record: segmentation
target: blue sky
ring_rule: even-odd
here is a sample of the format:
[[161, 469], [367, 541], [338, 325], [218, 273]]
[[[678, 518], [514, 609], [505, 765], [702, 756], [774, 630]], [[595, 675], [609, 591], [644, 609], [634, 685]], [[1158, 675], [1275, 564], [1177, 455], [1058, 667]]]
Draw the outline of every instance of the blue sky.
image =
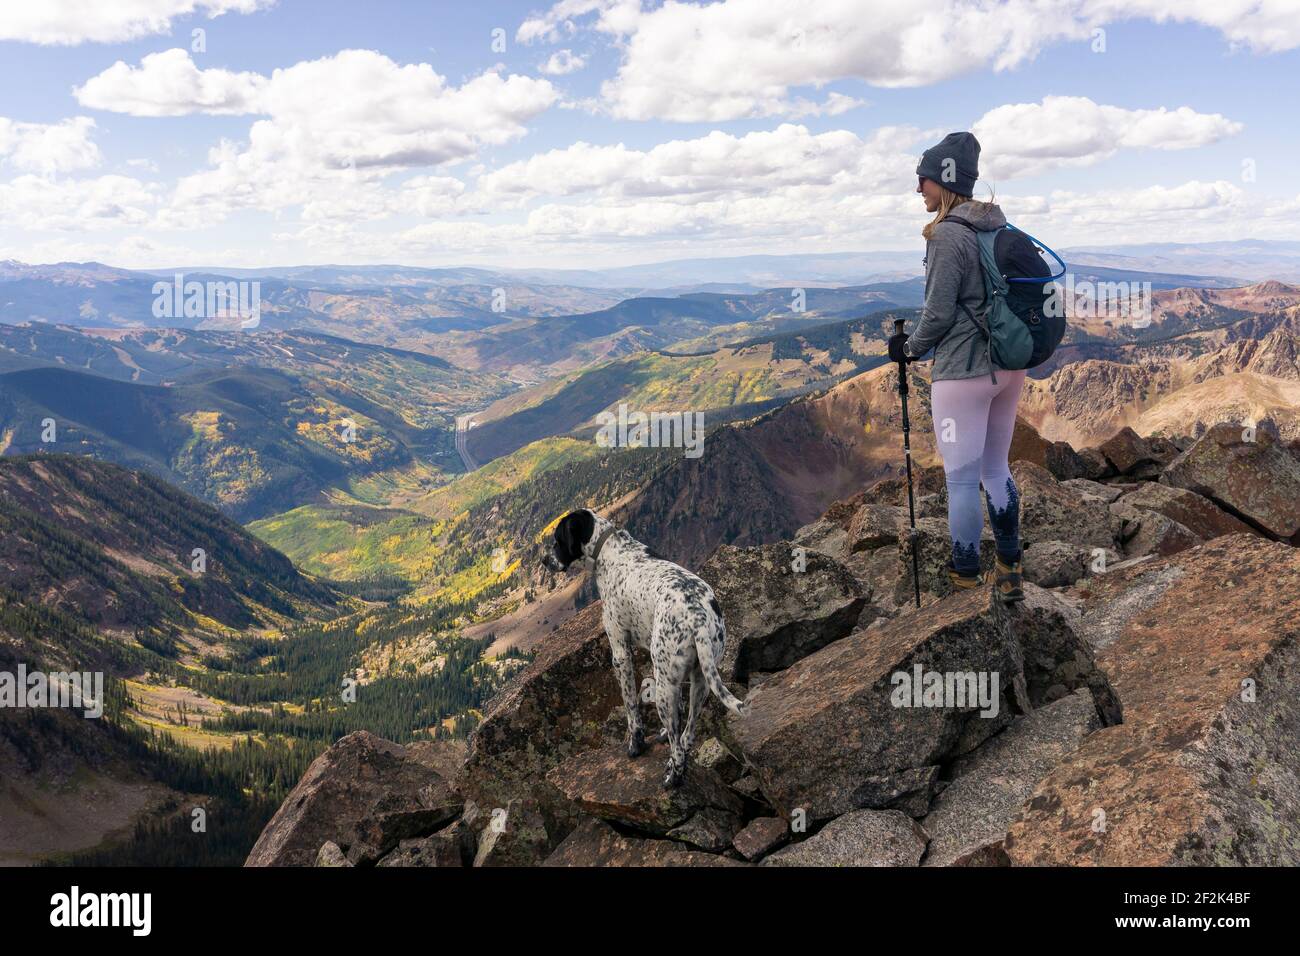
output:
[[[1299, 237], [1300, 183], [1289, 172], [1300, 131], [1287, 117], [1300, 84], [1300, 5], [1286, 0], [1044, 0], [1038, 4], [760, 0], [662, 4], [629, 0], [562, 0], [558, 3], [257, 0], [136, 0], [142, 18], [50, 0], [42, 4], [6, 4], [0, 15], [0, 257], [32, 262], [94, 259], [128, 267], [366, 262], [584, 267], [735, 254], [912, 248], [926, 217], [911, 191], [918, 152], [951, 129], [973, 129], [984, 143], [978, 199], [992, 186], [1011, 219], [1057, 245]], [[566, 73], [546, 66], [560, 55], [581, 63]]]

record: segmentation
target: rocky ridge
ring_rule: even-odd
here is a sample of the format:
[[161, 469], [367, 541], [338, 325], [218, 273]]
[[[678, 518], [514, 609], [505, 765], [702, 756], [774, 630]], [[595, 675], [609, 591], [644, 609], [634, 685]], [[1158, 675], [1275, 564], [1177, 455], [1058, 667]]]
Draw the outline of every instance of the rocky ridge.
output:
[[537, 657], [489, 704], [463, 755], [353, 733], [317, 760], [265, 831], [248, 865], [488, 866], [1138, 865], [1300, 863], [1300, 629], [1300, 455], [1265, 421], [1252, 430], [1217, 424], [1196, 439], [1143, 438], [1127, 427], [1097, 447], [1078, 450], [1019, 429], [1012, 468], [1020, 490], [1027, 596], [1022, 605], [1004, 609], [983, 589], [952, 594], [942, 567], [947, 554], [946, 501], [941, 468], [920, 469], [916, 478], [922, 607], [913, 607], [905, 485], [892, 477], [834, 505], [784, 543], [717, 548], [699, 570], [716, 590], [730, 627], [723, 679], [752, 702], [746, 717], [731, 716], [710, 700], [688, 778], [678, 791], [661, 790], [662, 745], [631, 761], [622, 750], [623, 714], [596, 603], [585, 608], [539, 645]]

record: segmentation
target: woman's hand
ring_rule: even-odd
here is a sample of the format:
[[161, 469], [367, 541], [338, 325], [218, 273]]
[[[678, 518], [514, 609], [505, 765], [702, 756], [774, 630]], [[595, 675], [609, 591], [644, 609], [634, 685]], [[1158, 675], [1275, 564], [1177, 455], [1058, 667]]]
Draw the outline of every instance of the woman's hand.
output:
[[905, 348], [905, 344], [909, 337], [907, 333], [900, 332], [895, 334], [888, 339], [888, 353], [890, 360], [896, 363], [915, 361], [914, 357], [907, 354]]

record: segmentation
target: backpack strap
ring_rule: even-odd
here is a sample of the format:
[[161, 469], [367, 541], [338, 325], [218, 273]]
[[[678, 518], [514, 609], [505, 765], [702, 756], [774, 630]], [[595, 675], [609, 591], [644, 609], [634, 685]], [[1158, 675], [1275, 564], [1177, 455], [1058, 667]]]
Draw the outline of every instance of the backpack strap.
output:
[[[996, 293], [992, 287], [994, 281], [990, 275], [990, 263], [996, 274], [996, 265], [992, 259], [992, 242], [985, 242], [984, 235], [996, 235], [1004, 226], [996, 230], [982, 231], [962, 217], [951, 214], [941, 221], [951, 220], [965, 226], [975, 234], [984, 293], [983, 305], [988, 305], [991, 295]], [[992, 331], [989, 326], [980, 322], [972, 310], [958, 299], [957, 307], [962, 310], [984, 338], [986, 350], [989, 356], [990, 376], [993, 384], [997, 384], [991, 354]], [[977, 341], [973, 341], [968, 359], [967, 371], [972, 367]]]
[[[941, 221], [953, 221], [965, 226], [975, 234], [977, 243], [977, 252], [980, 256], [981, 262], [980, 268], [985, 289], [984, 303], [988, 303], [989, 295], [988, 282], [984, 272], [982, 253], [978, 250], [980, 246], [979, 231], [972, 223], [962, 217], [951, 214]], [[991, 330], [979, 322], [972, 310], [958, 299], [957, 305], [984, 336], [987, 341], [991, 338]]]

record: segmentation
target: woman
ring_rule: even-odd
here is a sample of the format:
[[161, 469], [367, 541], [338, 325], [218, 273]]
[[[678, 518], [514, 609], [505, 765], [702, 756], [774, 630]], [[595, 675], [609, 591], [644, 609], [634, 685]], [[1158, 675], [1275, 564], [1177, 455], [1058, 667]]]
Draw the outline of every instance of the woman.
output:
[[1018, 492], [1009, 470], [1008, 455], [1025, 371], [994, 370], [980, 324], [985, 296], [976, 231], [999, 229], [1006, 221], [998, 205], [971, 199], [978, 176], [979, 143], [971, 133], [950, 133], [939, 144], [925, 151], [917, 168], [918, 187], [927, 211], [936, 214], [922, 232], [927, 242], [924, 310], [912, 336], [900, 332], [889, 340], [889, 357], [896, 362], [912, 362], [933, 349], [931, 406], [938, 448], [945, 468], [952, 555], [947, 571], [956, 589], [980, 586], [980, 539], [983, 526], [980, 484], [996, 543], [997, 560], [990, 578], [1003, 602], [1023, 601]]

